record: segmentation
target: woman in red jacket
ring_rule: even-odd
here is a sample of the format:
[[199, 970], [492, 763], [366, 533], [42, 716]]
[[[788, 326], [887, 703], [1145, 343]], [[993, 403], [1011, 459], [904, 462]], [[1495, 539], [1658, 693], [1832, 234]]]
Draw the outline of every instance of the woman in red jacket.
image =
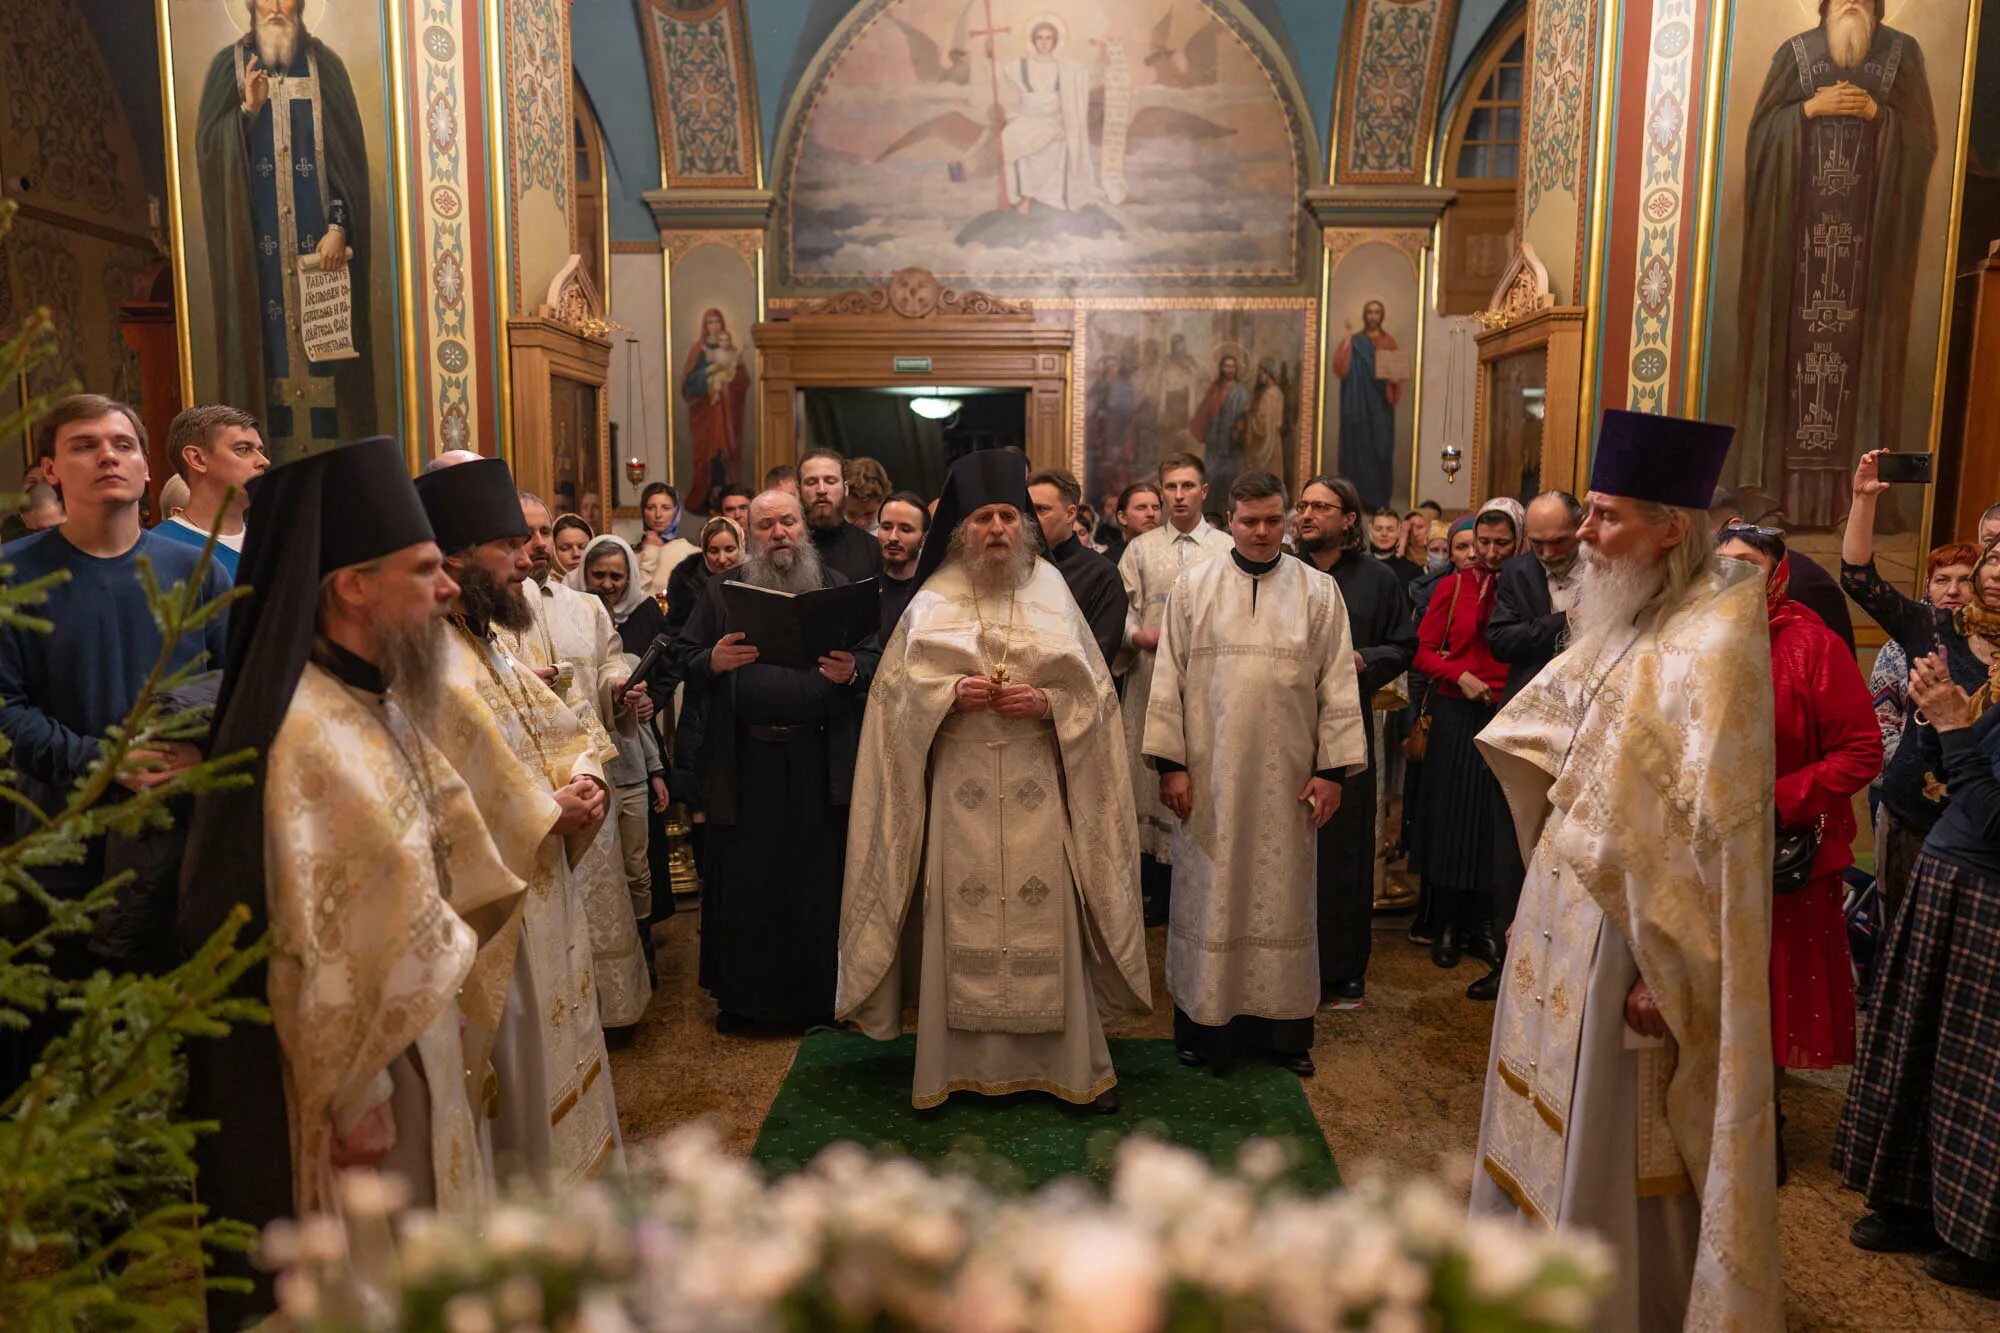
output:
[[1420, 626], [1414, 669], [1429, 679], [1429, 734], [1410, 860], [1439, 931], [1431, 955], [1438, 967], [1454, 967], [1464, 951], [1497, 970], [1501, 952], [1494, 900], [1496, 878], [1495, 837], [1515, 835], [1497, 816], [1501, 808], [1497, 784], [1474, 746], [1474, 737], [1495, 716], [1508, 668], [1493, 657], [1486, 640], [1499, 566], [1518, 548], [1522, 516], [1519, 503], [1499, 498], [1482, 506], [1474, 521], [1475, 562], [1438, 582]]
[[1773, 896], [1770, 978], [1774, 1057], [1781, 1069], [1825, 1069], [1853, 1063], [1856, 1041], [1855, 1004], [1843, 906], [1843, 871], [1853, 863], [1851, 847], [1856, 831], [1852, 800], [1881, 772], [1884, 750], [1866, 682], [1846, 645], [1812, 611], [1788, 597], [1789, 561], [1781, 532], [1739, 524], [1724, 528], [1717, 537], [1719, 555], [1752, 563], [1764, 571], [1770, 622], [1776, 740], [1775, 823], [1780, 832], [1819, 828], [1820, 840], [1807, 883], [1797, 891]]

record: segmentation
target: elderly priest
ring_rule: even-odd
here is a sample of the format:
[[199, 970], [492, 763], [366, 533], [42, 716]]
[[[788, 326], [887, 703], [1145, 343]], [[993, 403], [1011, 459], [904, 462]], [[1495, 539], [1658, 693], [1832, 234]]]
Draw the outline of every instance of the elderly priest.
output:
[[1508, 801], [1528, 865], [1498, 998], [1472, 1198], [1473, 1211], [1516, 1213], [1534, 1225], [1592, 1231], [1616, 1249], [1618, 1281], [1601, 1326], [1634, 1330], [1783, 1328], [1784, 1287], [1778, 1245], [1769, 972], [1774, 750], [1769, 633], [1762, 580], [1717, 568], [1703, 514], [1730, 446], [1732, 427], [1615, 410], [1604, 413], [1581, 530], [1585, 556], [1567, 649], [1512, 697], [1477, 740]]
[[1349, 618], [1337, 581], [1311, 565], [1282, 557], [1287, 498], [1281, 481], [1266, 471], [1247, 471], [1233, 479], [1227, 501], [1232, 552], [1183, 571], [1169, 594], [1148, 705], [1144, 751], [1159, 773], [1160, 802], [1177, 818], [1165, 979], [1175, 1003], [1175, 1036], [1184, 1063], [1221, 1067], [1250, 1054], [1272, 1058], [1305, 1077], [1312, 1074], [1313, 1017], [1321, 1000], [1316, 906], [1318, 833], [1340, 806], [1343, 779], [1366, 766], [1367, 744]]
[[913, 1105], [934, 1107], [959, 1090], [997, 1095], [1033, 1089], [1109, 1111], [1115, 1076], [1103, 1030], [1104, 1015], [1143, 1014], [1151, 1007], [1137, 880], [1136, 828], [1113, 687], [1101, 653], [1059, 570], [1037, 559], [1025, 527], [1032, 519], [1023, 458], [1009, 451], [984, 451], [954, 464], [919, 564], [917, 591], [887, 645], [862, 737], [849, 839], [841, 930], [838, 1014], [880, 1041], [900, 1034], [906, 1001], [918, 1007]]
[[497, 1164], [559, 1181], [600, 1171], [615, 1159], [619, 1146], [617, 1121], [591, 969], [592, 949], [580, 882], [575, 872], [607, 812], [608, 793], [603, 764], [616, 753], [601, 729], [570, 710], [531, 669], [503, 649], [495, 631], [526, 629], [533, 621], [522, 587], [529, 573], [528, 534], [513, 481], [503, 460], [482, 458], [429, 471], [415, 483], [459, 593], [453, 604], [440, 690], [434, 706], [412, 710], [419, 727], [465, 779], [508, 868], [529, 883], [520, 948], [509, 984], [505, 1018], [496, 1046], [499, 1102], [492, 1136]]
[[[498, 1010], [468, 1013], [482, 998], [468, 986], [481, 953], [510, 951], [524, 884], [502, 862], [463, 780], [408, 720], [404, 705], [433, 691], [452, 585], [395, 441], [377, 437], [277, 468], [252, 485], [256, 503], [240, 568], [251, 595], [236, 608], [214, 738], [216, 753], [256, 750], [254, 786], [204, 795], [195, 806], [180, 905], [181, 934], [198, 946], [237, 904], [251, 908], [253, 938], [268, 925], [273, 949], [265, 974], [273, 1025], [239, 1024], [222, 1039], [189, 1044], [191, 1109], [222, 1127], [200, 1141], [200, 1194], [213, 1215], [252, 1223], [336, 1209], [335, 1172], [371, 1166], [403, 1175], [415, 1204], [454, 1212], [481, 1203], [490, 1172], [472, 1096], [487, 1070], [488, 1050], [461, 1034], [491, 1033]], [[233, 1327], [271, 1305], [268, 1287], [247, 1296], [214, 1294], [210, 1326]]]

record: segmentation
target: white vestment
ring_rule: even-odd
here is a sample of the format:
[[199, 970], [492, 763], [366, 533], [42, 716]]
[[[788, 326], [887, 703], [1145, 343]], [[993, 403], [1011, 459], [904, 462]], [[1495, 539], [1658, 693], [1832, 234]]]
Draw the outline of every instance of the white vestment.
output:
[[442, 688], [437, 703], [414, 720], [470, 786], [488, 830], [508, 867], [529, 885], [518, 952], [494, 1052], [501, 1101], [492, 1136], [497, 1161], [558, 1181], [597, 1173], [613, 1162], [619, 1150], [618, 1127], [591, 963], [592, 950], [580, 887], [573, 873], [595, 833], [564, 838], [552, 834], [561, 812], [552, 792], [580, 775], [603, 780], [603, 763], [612, 751], [599, 730], [594, 738], [537, 676], [492, 639], [475, 637], [463, 624], [453, 624], [441, 664]]
[[[391, 1164], [409, 1173], [413, 1201], [449, 1212], [476, 1209], [490, 1192], [490, 1163], [483, 1152], [473, 1102], [485, 1083], [487, 1054], [462, 1042], [461, 990], [471, 977], [482, 937], [511, 929], [525, 886], [500, 860], [465, 783], [383, 695], [345, 685], [315, 663], [306, 664], [269, 752], [264, 787], [266, 888], [273, 950], [268, 971], [268, 996], [283, 1057], [297, 1216], [338, 1208], [330, 1145], [369, 1111], [392, 1098], [399, 1140]], [[421, 1094], [412, 1103], [395, 1095], [412, 1079]]]
[[[919, 1039], [912, 1102], [929, 1107], [958, 1089], [996, 1095], [1034, 1088], [1077, 1103], [1092, 1100], [1114, 1083], [1102, 1015], [1146, 1013], [1150, 992], [1138, 898], [1135, 828], [1114, 728], [1115, 694], [1089, 628], [1057, 568], [1039, 559], [1019, 590], [978, 595], [955, 557], [944, 564], [914, 596], [884, 651], [873, 688], [883, 705], [868, 709], [857, 760], [843, 901], [836, 1013], [879, 1040], [899, 1035], [908, 991], [916, 991]], [[955, 686], [964, 675], [989, 674], [1003, 661], [1012, 682], [1036, 685], [1051, 697], [1052, 717], [1034, 721], [952, 711]]]
[[1129, 542], [1118, 565], [1127, 594], [1128, 608], [1123, 649], [1112, 670], [1127, 677], [1121, 708], [1128, 767], [1137, 817], [1141, 852], [1164, 864], [1172, 861], [1175, 820], [1158, 799], [1158, 775], [1143, 762], [1143, 745], [1156, 653], [1133, 647], [1133, 637], [1139, 630], [1158, 630], [1163, 623], [1169, 592], [1184, 569], [1232, 550], [1233, 540], [1201, 519], [1190, 533], [1182, 534], [1167, 522]]
[[1311, 1017], [1320, 1000], [1316, 923], [1316, 831], [1299, 794], [1316, 772], [1335, 770], [1335, 783], [1366, 766], [1366, 740], [1348, 614], [1333, 577], [1297, 560], [1281, 557], [1270, 571], [1254, 576], [1229, 555], [1188, 569], [1172, 587], [1151, 686], [1143, 753], [1186, 766], [1192, 781], [1191, 817], [1176, 830], [1165, 983], [1177, 1006], [1197, 1023], [1218, 1027], [1241, 1015], [1283, 1020]]
[[1082, 62], [1027, 56], [1001, 66], [1002, 75], [1018, 96], [999, 136], [1009, 191], [1013, 201], [1034, 200], [1054, 208], [1073, 211], [1098, 201], [1101, 195], [1092, 158], [1088, 125], [1092, 66]]
[[[639, 749], [638, 724], [629, 711], [618, 711], [612, 687], [629, 676], [631, 667], [619, 636], [600, 597], [576, 591], [553, 579], [544, 584], [531, 579], [523, 586], [537, 623], [522, 632], [495, 631], [504, 646], [531, 669], [551, 665], [567, 670], [567, 691], [558, 691], [587, 732], [605, 733], [618, 750]], [[651, 984], [642, 949], [642, 924], [635, 918], [619, 818], [608, 816], [575, 867], [591, 938], [600, 1017], [605, 1027], [624, 1027], [639, 1022], [651, 997]]]
[[[1591, 1229], [1617, 1248], [1619, 1283], [1600, 1325], [1613, 1330], [1782, 1330], [1784, 1298], [1777, 1239], [1772, 1048], [1768, 988], [1774, 734], [1767, 618], [1761, 580], [1711, 574], [1669, 611], [1566, 650], [1501, 710], [1477, 741], [1507, 796], [1529, 869], [1511, 935], [1496, 1015], [1472, 1200], [1474, 1211], [1517, 1211], [1542, 1225]], [[1672, 1038], [1654, 1045], [1628, 1035], [1623, 1009], [1634, 980], [1643, 976]]]

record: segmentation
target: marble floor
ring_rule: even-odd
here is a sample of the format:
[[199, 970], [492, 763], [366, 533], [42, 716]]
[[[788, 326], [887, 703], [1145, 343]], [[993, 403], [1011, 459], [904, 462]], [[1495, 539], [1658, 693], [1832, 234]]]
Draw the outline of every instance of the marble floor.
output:
[[[1351, 1179], [1372, 1169], [1395, 1175], [1434, 1171], [1463, 1193], [1470, 1179], [1491, 1009], [1462, 999], [1462, 988], [1479, 974], [1477, 963], [1442, 972], [1385, 920], [1378, 927], [1367, 1002], [1361, 1011], [1319, 1014], [1315, 1054], [1320, 1072], [1305, 1087], [1342, 1172]], [[1792, 1330], [1971, 1330], [2000, 1328], [2000, 1301], [1957, 1291], [1930, 1280], [1913, 1257], [1865, 1254], [1846, 1243], [1846, 1231], [1861, 1209], [1826, 1165], [1846, 1076], [1836, 1073], [1790, 1077], [1783, 1092], [1793, 1173], [1781, 1196], [1781, 1226], [1788, 1292], [1788, 1324]], [[746, 1154], [791, 1062], [797, 1038], [716, 1035], [712, 1005], [695, 982], [697, 912], [674, 916], [659, 932], [661, 986], [635, 1040], [613, 1054], [612, 1067], [621, 1120], [628, 1142], [653, 1138], [691, 1117], [710, 1117], [732, 1149]], [[1168, 1036], [1170, 1010], [1115, 1032], [1119, 1035]], [[1165, 932], [1149, 931], [1156, 1003], [1164, 1002], [1160, 971]]]

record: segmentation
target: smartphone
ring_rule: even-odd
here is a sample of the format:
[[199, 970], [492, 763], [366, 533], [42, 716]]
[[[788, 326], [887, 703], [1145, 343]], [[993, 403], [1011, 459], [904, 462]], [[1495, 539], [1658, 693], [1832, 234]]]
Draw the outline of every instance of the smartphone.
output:
[[1883, 452], [1876, 459], [1878, 477], [1882, 482], [1897, 484], [1931, 484], [1933, 456], [1926, 452]]

